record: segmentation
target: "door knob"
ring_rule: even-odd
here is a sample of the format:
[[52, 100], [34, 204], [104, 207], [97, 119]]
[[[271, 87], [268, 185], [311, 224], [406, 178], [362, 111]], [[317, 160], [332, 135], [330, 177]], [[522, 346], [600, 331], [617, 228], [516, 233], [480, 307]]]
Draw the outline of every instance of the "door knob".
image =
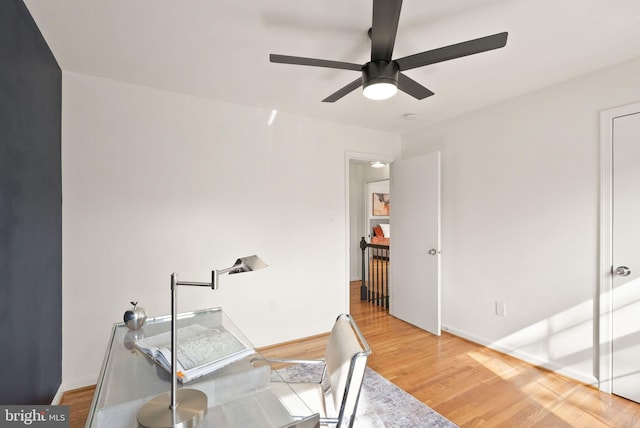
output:
[[431, 255], [436, 255], [440, 252], [437, 250], [432, 248], [427, 252]]
[[631, 270], [628, 267], [624, 266], [620, 266], [615, 269], [615, 274], [621, 276], [625, 277], [630, 275], [631, 274]]

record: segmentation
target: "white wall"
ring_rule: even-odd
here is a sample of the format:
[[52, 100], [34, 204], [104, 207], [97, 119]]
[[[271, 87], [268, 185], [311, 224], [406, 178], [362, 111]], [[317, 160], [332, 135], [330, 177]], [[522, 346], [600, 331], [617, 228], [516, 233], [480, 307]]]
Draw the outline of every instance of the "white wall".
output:
[[[439, 150], [442, 154], [442, 258], [443, 324], [453, 332], [586, 381], [594, 381], [597, 356], [594, 317], [597, 294], [599, 181], [599, 112], [603, 109], [640, 101], [640, 58], [575, 79], [406, 135], [402, 136], [402, 158]], [[495, 301], [506, 301], [507, 317], [496, 317]]]
[[66, 72], [63, 77], [63, 382], [66, 390], [96, 382], [112, 323], [120, 321], [131, 300], [138, 300], [151, 317], [170, 313], [170, 273], [177, 272], [184, 281], [209, 281], [211, 269], [228, 267], [239, 257], [258, 253], [271, 266], [266, 270], [222, 278], [221, 290], [185, 287], [178, 289], [180, 312], [220, 305], [257, 346], [265, 345], [328, 331], [336, 315], [348, 309], [346, 260], [345, 151], [370, 151], [398, 157], [400, 136], [279, 113], [269, 127], [270, 111], [222, 103]]

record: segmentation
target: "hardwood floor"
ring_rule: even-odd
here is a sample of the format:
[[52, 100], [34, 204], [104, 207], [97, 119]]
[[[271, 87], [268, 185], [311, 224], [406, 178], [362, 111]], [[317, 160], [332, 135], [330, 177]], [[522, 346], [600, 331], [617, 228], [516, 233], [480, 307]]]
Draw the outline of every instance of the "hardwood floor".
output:
[[60, 405], [69, 405], [70, 428], [80, 428], [85, 426], [86, 420], [93, 397], [95, 389], [95, 385], [83, 388], [77, 389], [71, 391], [67, 391], [64, 393]]
[[[464, 340], [447, 333], [437, 337], [390, 316], [380, 308], [359, 301], [359, 283], [352, 283], [351, 313], [374, 351], [367, 365], [441, 414], [462, 427], [640, 427], [640, 405], [616, 396], [603, 393], [596, 389]], [[328, 335], [320, 335], [288, 343], [262, 348], [261, 352], [266, 356], [317, 358], [322, 355]], [[90, 387], [65, 393], [61, 404], [70, 405], [71, 428], [83, 427], [94, 390]]]

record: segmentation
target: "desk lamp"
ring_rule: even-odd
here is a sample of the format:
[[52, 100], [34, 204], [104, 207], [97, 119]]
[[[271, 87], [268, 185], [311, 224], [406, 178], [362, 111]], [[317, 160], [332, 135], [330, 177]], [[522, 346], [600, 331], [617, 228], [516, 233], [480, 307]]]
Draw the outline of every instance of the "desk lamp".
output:
[[211, 283], [178, 281], [178, 276], [175, 272], [171, 276], [171, 319], [172, 381], [170, 394], [164, 393], [153, 398], [143, 405], [136, 416], [139, 426], [146, 428], [190, 428], [195, 426], [204, 418], [208, 407], [207, 396], [199, 390], [184, 388], [177, 391], [177, 286], [206, 286], [218, 290], [219, 282], [219, 276], [225, 274], [235, 274], [257, 270], [268, 266], [259, 256], [255, 255], [238, 259], [233, 266], [220, 270], [213, 270]]

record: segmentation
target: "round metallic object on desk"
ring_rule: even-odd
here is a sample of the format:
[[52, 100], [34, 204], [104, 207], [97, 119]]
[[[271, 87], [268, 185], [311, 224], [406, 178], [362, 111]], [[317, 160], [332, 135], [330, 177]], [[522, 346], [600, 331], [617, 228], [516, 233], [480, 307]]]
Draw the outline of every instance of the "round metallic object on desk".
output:
[[124, 322], [130, 330], [137, 330], [141, 328], [144, 324], [146, 320], [147, 316], [144, 308], [136, 306], [138, 302], [130, 302], [133, 306], [133, 310], [127, 310], [124, 314]]

